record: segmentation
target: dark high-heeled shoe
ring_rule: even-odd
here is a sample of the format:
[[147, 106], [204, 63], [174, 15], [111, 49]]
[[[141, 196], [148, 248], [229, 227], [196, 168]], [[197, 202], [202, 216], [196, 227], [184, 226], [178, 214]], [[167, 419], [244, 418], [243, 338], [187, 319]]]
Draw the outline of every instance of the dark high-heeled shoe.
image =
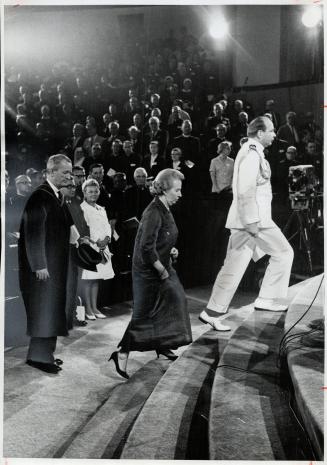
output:
[[168, 349], [166, 350], [156, 350], [157, 358], [159, 358], [159, 355], [163, 355], [164, 356], [168, 359], [172, 361], [175, 361], [178, 357], [175, 353]]
[[129, 379], [129, 376], [126, 371], [121, 370], [119, 364], [118, 356], [118, 352], [116, 351], [114, 352], [113, 352], [108, 360], [108, 363], [111, 359], [114, 362], [117, 373], [126, 379]]

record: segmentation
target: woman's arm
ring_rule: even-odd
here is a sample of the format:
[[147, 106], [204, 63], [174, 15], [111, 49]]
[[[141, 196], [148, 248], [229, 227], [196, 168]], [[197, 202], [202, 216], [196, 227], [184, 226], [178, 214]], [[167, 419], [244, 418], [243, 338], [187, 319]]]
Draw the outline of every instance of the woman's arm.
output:
[[161, 262], [158, 254], [156, 249], [156, 245], [159, 231], [162, 225], [162, 219], [160, 214], [157, 209], [151, 209], [146, 212], [141, 221], [140, 226], [142, 228], [140, 241], [139, 242], [140, 252], [143, 262], [148, 264], [154, 267], [162, 279], [165, 279], [168, 275], [167, 271], [164, 266]]

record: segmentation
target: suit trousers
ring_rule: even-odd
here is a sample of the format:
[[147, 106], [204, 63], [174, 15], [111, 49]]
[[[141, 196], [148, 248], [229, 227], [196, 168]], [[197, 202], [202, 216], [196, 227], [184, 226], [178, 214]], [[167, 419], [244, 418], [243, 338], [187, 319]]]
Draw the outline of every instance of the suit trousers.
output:
[[229, 305], [234, 295], [251, 259], [255, 257], [258, 251], [262, 252], [262, 256], [266, 254], [270, 255], [269, 263], [265, 273], [259, 293], [259, 297], [266, 299], [286, 298], [287, 294], [292, 264], [294, 255], [293, 250], [286, 238], [278, 227], [260, 229], [257, 237], [252, 236], [244, 230], [240, 230], [232, 229], [228, 245], [226, 258], [222, 267], [218, 274], [212, 290], [211, 296], [207, 305], [207, 309], [222, 313], [226, 313]]
[[38, 362], [49, 363], [54, 363], [54, 352], [56, 348], [57, 337], [48, 337], [44, 338], [38, 337], [31, 337], [27, 356], [27, 360], [30, 360]]

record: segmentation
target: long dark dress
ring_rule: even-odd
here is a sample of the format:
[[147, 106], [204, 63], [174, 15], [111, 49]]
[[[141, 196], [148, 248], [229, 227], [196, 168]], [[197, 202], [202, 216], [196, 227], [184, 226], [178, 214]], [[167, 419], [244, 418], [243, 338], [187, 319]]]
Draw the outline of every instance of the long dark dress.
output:
[[[178, 232], [174, 219], [171, 213], [158, 198], [155, 198], [146, 209], [143, 214], [138, 230], [135, 242], [132, 269], [134, 302], [132, 318], [122, 339], [118, 345], [122, 352], [168, 349], [174, 349], [192, 342], [192, 336], [190, 322], [184, 290], [171, 263], [170, 252], [177, 240]], [[170, 276], [162, 281], [152, 264], [158, 260], [162, 262]]]

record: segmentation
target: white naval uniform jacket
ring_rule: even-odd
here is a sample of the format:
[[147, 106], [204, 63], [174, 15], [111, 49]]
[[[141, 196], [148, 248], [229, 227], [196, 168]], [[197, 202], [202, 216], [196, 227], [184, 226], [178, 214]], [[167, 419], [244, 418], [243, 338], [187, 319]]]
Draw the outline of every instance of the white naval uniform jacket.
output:
[[233, 192], [233, 201], [229, 211], [226, 224], [226, 228], [233, 229], [244, 229], [245, 225], [258, 222], [258, 228], [273, 228], [277, 227], [271, 217], [271, 210], [272, 192], [270, 180], [271, 174], [270, 166], [264, 155], [264, 146], [254, 139], [249, 138], [247, 142], [243, 144], [237, 155], [234, 166], [233, 182], [232, 186]]

